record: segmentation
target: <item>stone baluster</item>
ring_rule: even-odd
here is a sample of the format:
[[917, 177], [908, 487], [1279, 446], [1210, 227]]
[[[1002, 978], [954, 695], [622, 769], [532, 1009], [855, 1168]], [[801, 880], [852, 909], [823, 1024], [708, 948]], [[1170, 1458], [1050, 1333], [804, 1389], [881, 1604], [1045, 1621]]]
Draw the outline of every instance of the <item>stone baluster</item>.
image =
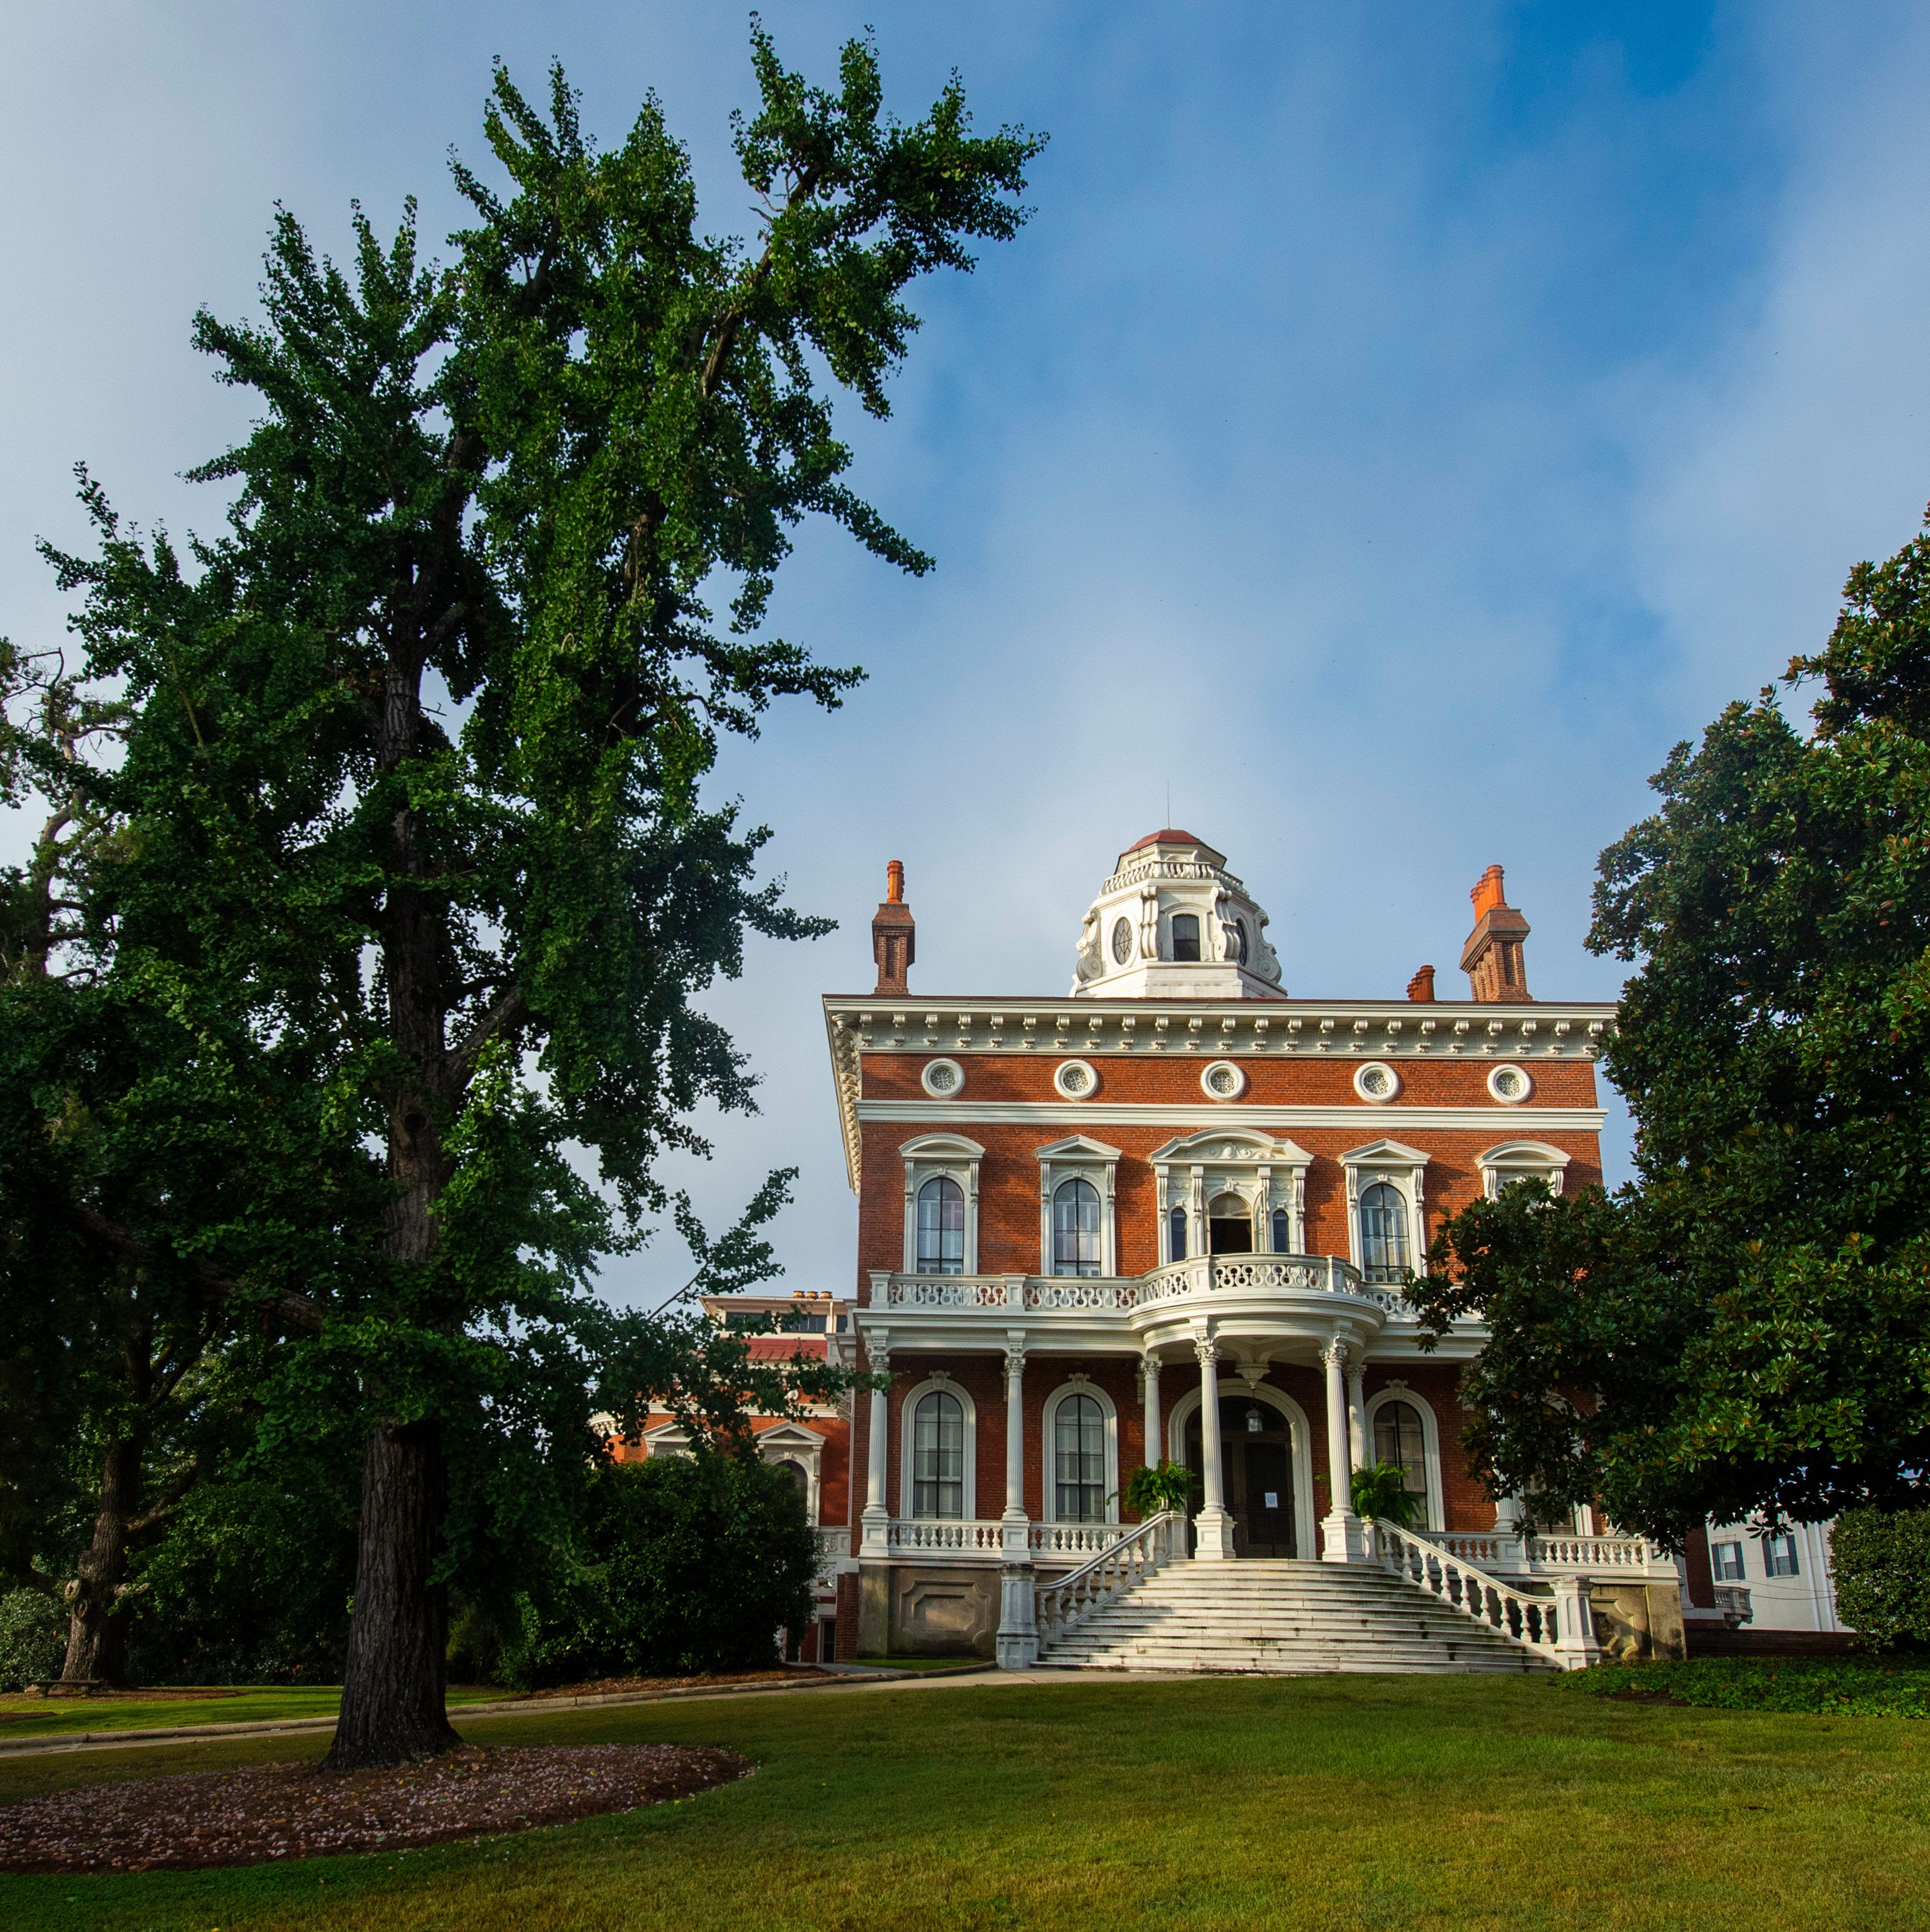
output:
[[[889, 1520], [887, 1496], [887, 1467], [889, 1408], [887, 1389], [875, 1386], [869, 1395], [866, 1501], [861, 1519], [860, 1558], [883, 1559], [889, 1556]], [[869, 1372], [884, 1378], [890, 1376], [889, 1336], [884, 1329], [867, 1330], [863, 1337]]]
[[1346, 1342], [1337, 1335], [1321, 1353], [1325, 1369], [1331, 1512], [1322, 1524], [1322, 1559], [1341, 1563], [1364, 1560], [1366, 1546], [1362, 1522], [1351, 1509], [1349, 1489], [1349, 1468], [1345, 1370], [1349, 1353]]
[[1035, 1664], [1037, 1658], [1036, 1583], [1030, 1544], [1031, 1524], [1025, 1508], [1023, 1376], [1025, 1363], [1024, 1330], [1008, 1330], [1004, 1356], [1006, 1421], [1006, 1503], [1001, 1521], [1001, 1605], [996, 1647], [997, 1662], [1003, 1669], [1025, 1669]]
[[1233, 1521], [1223, 1506], [1221, 1437], [1217, 1384], [1218, 1344], [1207, 1335], [1196, 1335], [1194, 1349], [1200, 1366], [1203, 1505], [1195, 1520], [1196, 1534], [1196, 1557], [1205, 1560], [1229, 1560], [1235, 1556]]

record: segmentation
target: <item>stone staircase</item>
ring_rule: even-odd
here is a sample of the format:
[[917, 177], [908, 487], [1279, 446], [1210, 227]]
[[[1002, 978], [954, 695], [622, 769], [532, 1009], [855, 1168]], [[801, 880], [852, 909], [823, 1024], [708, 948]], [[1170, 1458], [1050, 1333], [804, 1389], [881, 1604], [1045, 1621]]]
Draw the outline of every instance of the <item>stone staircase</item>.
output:
[[1275, 1673], [1474, 1672], [1535, 1673], [1555, 1667], [1544, 1658], [1390, 1574], [1371, 1567], [1279, 1558], [1203, 1562], [1184, 1558], [1171, 1562], [1083, 1616], [1067, 1634], [1042, 1647], [1039, 1662], [1046, 1666], [1185, 1672]]

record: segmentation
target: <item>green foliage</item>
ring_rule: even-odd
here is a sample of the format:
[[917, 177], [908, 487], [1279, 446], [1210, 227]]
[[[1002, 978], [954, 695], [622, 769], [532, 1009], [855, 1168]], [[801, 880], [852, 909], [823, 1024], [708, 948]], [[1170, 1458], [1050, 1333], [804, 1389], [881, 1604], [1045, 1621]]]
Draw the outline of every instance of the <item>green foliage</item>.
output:
[[1859, 565], [1828, 648], [1790, 667], [1789, 684], [1820, 683], [1811, 736], [1793, 730], [1771, 694], [1727, 710], [1695, 746], [1679, 746], [1654, 782], [1663, 808], [1601, 856], [1591, 947], [1636, 962], [1604, 1063], [1637, 1120], [1637, 1182], [1610, 1199], [1585, 1190], [1551, 1202], [1528, 1183], [1462, 1212], [1441, 1233], [1417, 1299], [1436, 1334], [1457, 1316], [1482, 1316], [1494, 1336], [1464, 1383], [1475, 1459], [1496, 1487], [1601, 1504], [1615, 1521], [1672, 1540], [1704, 1518], [1820, 1520], [1858, 1506], [1908, 1507], [1930, 1461], [1930, 534], [1882, 566]]
[[1865, 1508], [1844, 1511], [1831, 1532], [1831, 1556], [1838, 1610], [1842, 1620], [1874, 1649], [1903, 1644], [1930, 1648], [1930, 1509], [1892, 1512]]
[[1156, 1467], [1142, 1466], [1132, 1472], [1123, 1492], [1124, 1502], [1143, 1520], [1168, 1510], [1184, 1512], [1189, 1510], [1199, 1478], [1185, 1466], [1162, 1457]]
[[[597, 1474], [574, 1558], [537, 1591], [519, 1595], [512, 1626], [500, 1635], [497, 1670], [503, 1681], [521, 1688], [620, 1676], [684, 1675], [767, 1666], [777, 1662], [776, 1633], [807, 1622], [818, 1546], [795, 1484], [754, 1455], [708, 1454], [610, 1466]], [[467, 1659], [481, 1664], [488, 1640], [473, 1621], [459, 1631]]]
[[0, 1595], [0, 1691], [18, 1690], [32, 1681], [59, 1676], [67, 1642], [67, 1618], [57, 1604], [42, 1592], [31, 1588], [17, 1589]]
[[1632, 1690], [1661, 1694], [1694, 1706], [1728, 1709], [1883, 1718], [1930, 1718], [1930, 1662], [1894, 1664], [1861, 1659], [1811, 1658], [1771, 1659], [1718, 1658], [1602, 1666], [1564, 1675], [1554, 1681], [1563, 1689], [1610, 1699]]
[[1410, 1526], [1422, 1500], [1407, 1488], [1406, 1472], [1397, 1464], [1377, 1462], [1353, 1471], [1349, 1481], [1350, 1506], [1355, 1515], [1367, 1520], [1385, 1520], [1403, 1527]]

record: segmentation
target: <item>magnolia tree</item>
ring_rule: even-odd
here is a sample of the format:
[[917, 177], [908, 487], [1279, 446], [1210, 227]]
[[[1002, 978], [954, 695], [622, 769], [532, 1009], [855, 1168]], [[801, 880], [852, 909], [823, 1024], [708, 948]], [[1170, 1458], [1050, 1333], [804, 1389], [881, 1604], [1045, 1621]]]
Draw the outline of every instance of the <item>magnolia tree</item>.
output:
[[[970, 268], [969, 242], [1016, 232], [1032, 136], [974, 134], [956, 82], [915, 124], [887, 118], [871, 46], [847, 45], [835, 90], [806, 86], [753, 31], [759, 106], [734, 132], [760, 226], [748, 244], [701, 235], [687, 157], [650, 101], [620, 147], [596, 149], [560, 71], [540, 112], [499, 70], [485, 122], [497, 176], [455, 167], [473, 217], [444, 270], [419, 259], [413, 215], [386, 244], [358, 212], [350, 264], [319, 260], [291, 215], [278, 218], [257, 324], [197, 318], [197, 342], [261, 411], [249, 438], [196, 473], [236, 490], [227, 529], [185, 554], [123, 529], [96, 491], [97, 551], [55, 559], [80, 609], [86, 669], [127, 706], [118, 758], [95, 763], [86, 789], [120, 835], [87, 890], [95, 976], [164, 970], [235, 1039], [236, 1130], [292, 1181], [273, 1195], [278, 1244], [253, 1223], [224, 1248], [50, 1195], [41, 1220], [80, 1227], [115, 1264], [188, 1274], [224, 1323], [273, 1344], [259, 1391], [264, 1431], [293, 1447], [317, 1418], [356, 1418], [364, 1440], [359, 1555], [336, 1766], [396, 1762], [444, 1749], [445, 1584], [478, 1550], [532, 1533], [594, 1442], [590, 1417], [665, 1400], [711, 1437], [837, 1384], [822, 1367], [765, 1364], [696, 1317], [623, 1315], [594, 1294], [594, 1269], [670, 1203], [655, 1174], [666, 1150], [703, 1153], [695, 1110], [749, 1106], [753, 1082], [738, 1052], [692, 998], [740, 965], [745, 932], [800, 938], [827, 930], [752, 881], [763, 833], [700, 796], [722, 734], [749, 734], [775, 698], [833, 704], [856, 678], [766, 629], [773, 577], [807, 514], [830, 518], [881, 559], [916, 573], [929, 561], [848, 488], [831, 404], [841, 389], [875, 416], [916, 325], [905, 291], [930, 270]], [[714, 1248], [683, 1210], [710, 1286], [743, 1285], [773, 1267], [758, 1229], [785, 1198], [782, 1175]]]
[[1435, 1244], [1415, 1298], [1437, 1334], [1456, 1316], [1479, 1315], [1493, 1333], [1464, 1386], [1475, 1418], [1467, 1441], [1492, 1484], [1559, 1506], [1596, 1501], [1618, 1522], [1674, 1540], [1705, 1520], [1820, 1520], [1858, 1504], [1892, 1508], [1918, 1498], [1930, 1456], [1930, 533], [1883, 565], [1859, 565], [1827, 647], [1790, 664], [1786, 686], [1817, 690], [1808, 731], [1793, 726], [1771, 691], [1725, 710], [1694, 746], [1679, 746], [1654, 782], [1663, 808], [1602, 855], [1590, 947], [1634, 964], [1604, 1063], [1635, 1118], [1637, 1179], [1610, 1197], [1596, 1190], [1553, 1201], [1526, 1182], [1454, 1217]]

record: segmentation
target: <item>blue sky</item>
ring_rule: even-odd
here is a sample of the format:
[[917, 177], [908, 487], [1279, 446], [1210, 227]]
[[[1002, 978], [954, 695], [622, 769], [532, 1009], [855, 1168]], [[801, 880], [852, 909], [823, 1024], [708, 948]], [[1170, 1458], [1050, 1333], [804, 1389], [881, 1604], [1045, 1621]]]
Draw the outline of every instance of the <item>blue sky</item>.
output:
[[[842, 38], [875, 24], [891, 104], [913, 117], [958, 68], [980, 119], [1049, 131], [1022, 238], [917, 297], [926, 322], [883, 425], [848, 412], [860, 488], [939, 562], [922, 582], [899, 578], [824, 530], [806, 530], [778, 598], [778, 628], [872, 679], [839, 715], [789, 710], [718, 774], [776, 834], [769, 854], [798, 904], [844, 922], [812, 946], [756, 946], [744, 978], [713, 998], [766, 1077], [762, 1114], [717, 1124], [717, 1160], [677, 1174], [719, 1216], [780, 1162], [804, 1170], [779, 1234], [794, 1286], [848, 1287], [854, 1242], [816, 999], [870, 985], [867, 922], [890, 856], [905, 860], [920, 937], [914, 987], [933, 993], [1063, 992], [1083, 909], [1119, 849], [1166, 816], [1219, 844], [1261, 900], [1295, 994], [1394, 997], [1424, 960], [1451, 990], [1474, 879], [1496, 860], [1530, 922], [1529, 984], [1543, 996], [1613, 997], [1623, 969], [1583, 950], [1595, 855], [1646, 810], [1645, 782], [1671, 746], [1826, 635], [1848, 566], [1907, 540], [1930, 493], [1922, 317], [1930, 312], [1930, 12], [1910, 6], [766, 5], [789, 61], [827, 79]], [[1, 86], [0, 628], [23, 644], [56, 638], [62, 612], [32, 540], [79, 540], [68, 470], [84, 457], [126, 513], [179, 529], [219, 512], [179, 475], [240, 429], [245, 402], [215, 387], [187, 344], [194, 307], [247, 312], [275, 200], [339, 248], [351, 196], [387, 225], [413, 191], [433, 236], [455, 223], [446, 151], [474, 154], [492, 55], [533, 86], [556, 55], [584, 91], [587, 123], [614, 142], [652, 87], [694, 154], [711, 228], [742, 224], [727, 115], [750, 100], [745, 16], [710, 4], [13, 6]], [[681, 1279], [668, 1248], [612, 1271], [618, 1292], [647, 1295]]]

